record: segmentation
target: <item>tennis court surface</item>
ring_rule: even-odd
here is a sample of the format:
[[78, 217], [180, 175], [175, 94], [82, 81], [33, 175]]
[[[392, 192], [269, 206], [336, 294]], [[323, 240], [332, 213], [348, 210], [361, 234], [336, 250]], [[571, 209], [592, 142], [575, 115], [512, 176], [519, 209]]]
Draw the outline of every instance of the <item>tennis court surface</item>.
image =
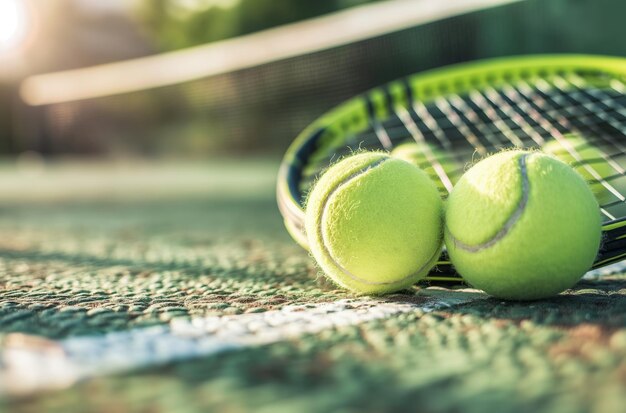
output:
[[[620, 0], [322, 0], [305, 2], [296, 0], [0, 0], [0, 413], [401, 412], [440, 413], [614, 413], [626, 411], [626, 260], [621, 263], [626, 182], [624, 73], [625, 3]], [[528, 302], [503, 301], [449, 279], [450, 262], [439, 265], [439, 279], [380, 297], [356, 295], [331, 283], [311, 257], [288, 233], [301, 230], [305, 195], [324, 169], [344, 155], [365, 149], [389, 150], [408, 139], [424, 145], [427, 161], [443, 184], [442, 197], [476, 158], [512, 146], [535, 148], [571, 133], [593, 144], [576, 159], [579, 170], [599, 169], [592, 177], [606, 224], [603, 267], [588, 273], [572, 288], [553, 298]], [[424, 77], [415, 74], [483, 60], [482, 70], [432, 72]], [[524, 62], [530, 56], [551, 56], [546, 67]], [[345, 107], [307, 129], [316, 119], [351, 98]]]
[[[0, 217], [2, 282], [0, 320], [4, 348], [0, 382], [4, 410], [20, 412], [95, 412], [306, 411], [460, 411], [617, 412], [623, 408], [626, 380], [626, 276], [616, 267], [601, 276], [589, 276], [572, 290], [552, 299], [528, 303], [503, 302], [474, 291], [436, 287], [412, 289], [378, 299], [354, 296], [336, 288], [318, 276], [310, 258], [286, 234], [274, 200], [275, 159], [181, 165], [58, 164], [41, 171], [6, 165], [1, 172], [6, 201]], [[84, 184], [98, 181], [98, 191], [90, 194]], [[228, 171], [231, 182], [219, 181]], [[26, 187], [14, 186], [19, 177]]]

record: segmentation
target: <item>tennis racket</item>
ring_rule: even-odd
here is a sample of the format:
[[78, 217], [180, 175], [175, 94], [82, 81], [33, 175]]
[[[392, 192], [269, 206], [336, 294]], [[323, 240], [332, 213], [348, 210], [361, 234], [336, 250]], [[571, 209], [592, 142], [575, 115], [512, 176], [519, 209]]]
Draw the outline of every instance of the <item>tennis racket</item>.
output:
[[[390, 151], [397, 146], [408, 141], [415, 141], [423, 151], [424, 165], [438, 182], [444, 198], [468, 166], [491, 153], [510, 147], [527, 148], [543, 147], [552, 141], [558, 141], [572, 160], [572, 166], [588, 177], [592, 187], [602, 189], [596, 192], [604, 220], [603, 227], [604, 239], [593, 268], [598, 268], [626, 258], [626, 59], [599, 56], [559, 55], [507, 58], [453, 66], [418, 74], [392, 82], [349, 100], [318, 119], [300, 134], [286, 152], [278, 176], [277, 201], [287, 229], [301, 247], [308, 248], [304, 228], [304, 201], [314, 182], [331, 164], [355, 151], [365, 149]], [[424, 281], [461, 281], [444, 251], [438, 263]], [[585, 137], [585, 145], [573, 144], [567, 137], [570, 133]], [[593, 146], [595, 155], [591, 158], [584, 152], [588, 146]]]

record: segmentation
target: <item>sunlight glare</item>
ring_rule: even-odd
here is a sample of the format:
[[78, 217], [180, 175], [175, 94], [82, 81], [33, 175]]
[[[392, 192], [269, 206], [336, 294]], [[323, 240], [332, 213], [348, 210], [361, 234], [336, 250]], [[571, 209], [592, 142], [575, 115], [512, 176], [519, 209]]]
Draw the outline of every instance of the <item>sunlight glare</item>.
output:
[[22, 0], [0, 0], [0, 51], [15, 47], [24, 39], [26, 32], [26, 11]]

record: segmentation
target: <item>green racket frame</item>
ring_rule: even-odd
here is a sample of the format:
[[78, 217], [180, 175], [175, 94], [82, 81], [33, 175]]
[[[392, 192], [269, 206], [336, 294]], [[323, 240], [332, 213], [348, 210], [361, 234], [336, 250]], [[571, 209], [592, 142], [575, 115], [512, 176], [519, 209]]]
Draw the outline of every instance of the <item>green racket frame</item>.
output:
[[[600, 89], [611, 88], [616, 78], [621, 84], [626, 83], [626, 58], [579, 55], [550, 55], [546, 56], [522, 56], [457, 65], [416, 74], [371, 90], [344, 103], [322, 116], [303, 131], [295, 140], [286, 152], [278, 174], [277, 195], [279, 208], [284, 218], [286, 227], [292, 236], [303, 248], [307, 248], [307, 240], [303, 228], [304, 215], [303, 204], [304, 195], [300, 187], [303, 169], [314, 159], [326, 157], [345, 145], [346, 136], [354, 135], [370, 127], [372, 122], [383, 121], [400, 109], [406, 109], [416, 102], [426, 103], [447, 95], [461, 95], [474, 91], [514, 84], [518, 81], [530, 82], [538, 78], [548, 78], [552, 75], [566, 76], [571, 73], [585, 78], [588, 83]], [[603, 223], [604, 239], [602, 247], [594, 264], [595, 269], [626, 258], [626, 217], [620, 217]], [[444, 251], [437, 265], [425, 281], [461, 281], [460, 276], [454, 271]]]

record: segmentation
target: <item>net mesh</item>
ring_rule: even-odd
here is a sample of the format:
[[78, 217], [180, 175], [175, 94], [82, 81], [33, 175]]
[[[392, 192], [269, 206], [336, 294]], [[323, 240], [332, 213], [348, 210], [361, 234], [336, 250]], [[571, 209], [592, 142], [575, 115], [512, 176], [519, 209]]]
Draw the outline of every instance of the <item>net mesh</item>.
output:
[[[224, 153], [281, 153], [301, 130], [313, 120], [340, 102], [378, 85], [419, 71], [465, 61], [500, 56], [535, 53], [570, 52], [605, 54], [624, 54], [619, 10], [625, 9], [622, 1], [611, 0], [603, 7], [587, 2], [572, 3], [564, 0], [528, 0], [452, 17], [360, 41], [259, 66], [163, 87], [112, 96], [33, 107], [21, 105], [16, 112], [16, 133], [12, 147], [16, 152], [32, 150], [47, 154], [83, 153], [110, 154], [122, 153], [190, 155]], [[577, 30], [583, 21], [587, 27], [602, 27], [602, 30]]]

